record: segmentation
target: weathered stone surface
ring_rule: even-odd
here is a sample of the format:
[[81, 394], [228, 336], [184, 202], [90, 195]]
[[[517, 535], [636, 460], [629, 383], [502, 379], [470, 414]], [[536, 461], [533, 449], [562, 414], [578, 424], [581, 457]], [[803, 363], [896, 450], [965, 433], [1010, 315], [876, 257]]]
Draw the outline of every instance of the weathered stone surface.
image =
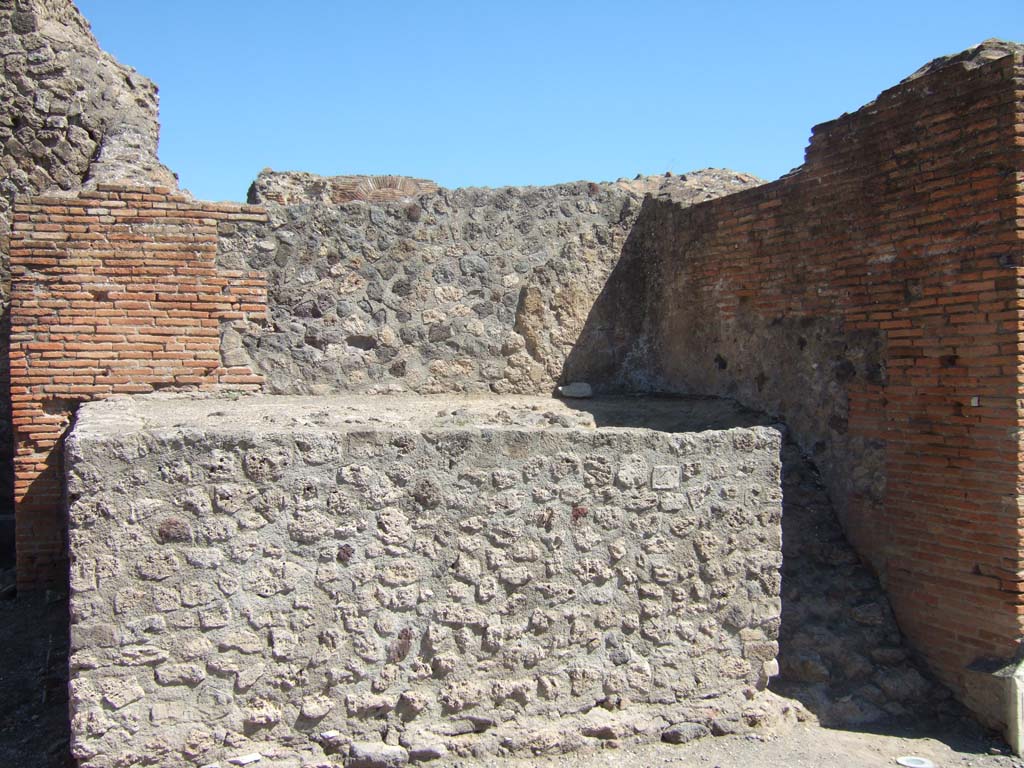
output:
[[560, 396], [570, 398], [590, 398], [593, 394], [593, 390], [591, 386], [584, 382], [572, 382], [565, 385], [559, 386], [557, 391]]
[[235, 362], [251, 362], [266, 378], [271, 392], [321, 394], [340, 391], [473, 392], [548, 394], [562, 378], [568, 352], [605, 359], [610, 344], [599, 329], [582, 336], [592, 306], [623, 249], [647, 192], [691, 203], [753, 186], [759, 180], [746, 174], [709, 169], [684, 176], [653, 177], [614, 183], [579, 182], [548, 187], [447, 190], [419, 180], [389, 177], [402, 200], [385, 193], [387, 186], [358, 196], [352, 190], [378, 177], [317, 177], [306, 174], [264, 172], [254, 184], [249, 199], [267, 205], [271, 221], [265, 225], [238, 225], [222, 232], [219, 258], [223, 266], [261, 269], [268, 274], [272, 323], [269, 329], [224, 327], [223, 338]]
[[[510, 750], [555, 753], [590, 743], [659, 737], [671, 722], [744, 722], [742, 714], [775, 654], [779, 614], [780, 512], [778, 433], [720, 401], [592, 398], [584, 411], [550, 398], [332, 397], [177, 398], [160, 396], [83, 405], [66, 450], [75, 566], [113, 553], [119, 563], [72, 594], [73, 654], [91, 663], [73, 666], [74, 747], [98, 766], [151, 737], [166, 745], [166, 765], [209, 762], [283, 743], [326, 744], [318, 735], [335, 730], [359, 765], [392, 765], [394, 760]], [[140, 482], [152, 504], [162, 501], [191, 532], [253, 512], [265, 521], [260, 528], [237, 527], [224, 541], [166, 535], [166, 516], [132, 516]], [[224, 498], [216, 490], [230, 485], [239, 504], [180, 503], [181, 499]], [[680, 467], [671, 491], [654, 487], [670, 466]], [[165, 470], [190, 456], [189, 476]], [[243, 457], [229, 466], [217, 459], [227, 453]], [[331, 461], [321, 460], [324, 445], [334, 446]], [[672, 493], [685, 502], [661, 504]]]
[[350, 768], [399, 768], [409, 762], [409, 752], [403, 747], [390, 745], [380, 742], [352, 742], [350, 749], [349, 758], [346, 764]]
[[14, 195], [76, 190], [86, 182], [127, 181], [175, 186], [177, 180], [156, 158], [159, 127], [157, 90], [153, 83], [101, 50], [84, 19], [70, 0], [24, 0], [0, 3], [0, 98], [5, 108], [0, 123], [0, 146], [3, 150], [0, 165], [0, 249], [5, 255], [9, 211]]
[[159, 132], [157, 86], [100, 49], [86, 22], [70, 0], [30, 0], [0, 5], [0, 51], [4, 66], [0, 81], [0, 97], [5, 107], [0, 133], [5, 159], [0, 175], [0, 214], [7, 210], [14, 194], [38, 194], [51, 189], [75, 190], [85, 181], [129, 181], [175, 185], [175, 177], [156, 160]]
[[340, 204], [357, 200], [372, 202], [410, 200], [424, 193], [437, 191], [438, 185], [428, 180], [392, 175], [369, 176], [365, 175], [323, 176], [302, 172], [275, 172], [266, 168], [253, 183], [248, 193], [248, 202], [262, 204], [273, 203], [284, 205], [319, 203], [326, 204]]
[[673, 744], [684, 744], [696, 739], [703, 738], [711, 734], [710, 729], [699, 723], [680, 723], [674, 725], [662, 732], [662, 741]]

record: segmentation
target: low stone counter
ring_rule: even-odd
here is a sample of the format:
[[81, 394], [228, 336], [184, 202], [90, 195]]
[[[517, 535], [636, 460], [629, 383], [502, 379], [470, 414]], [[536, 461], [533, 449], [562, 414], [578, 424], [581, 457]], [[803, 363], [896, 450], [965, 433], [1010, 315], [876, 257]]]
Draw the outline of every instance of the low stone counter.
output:
[[202, 765], [259, 752], [265, 764], [386, 764], [454, 755], [556, 751], [613, 740], [695, 734], [708, 727], [757, 722], [757, 692], [774, 670], [780, 610], [781, 504], [778, 432], [721, 400], [603, 398], [569, 403], [545, 398], [361, 397], [149, 397], [84, 404], [66, 446], [71, 560], [73, 751], [83, 766]]

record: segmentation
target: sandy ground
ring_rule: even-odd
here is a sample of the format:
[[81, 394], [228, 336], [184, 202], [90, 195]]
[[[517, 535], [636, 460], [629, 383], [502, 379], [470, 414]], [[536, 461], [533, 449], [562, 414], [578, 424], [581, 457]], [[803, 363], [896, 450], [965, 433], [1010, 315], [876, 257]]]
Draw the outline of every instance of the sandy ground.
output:
[[457, 761], [449, 764], [461, 768], [569, 768], [763, 768], [878, 768], [882, 766], [898, 766], [897, 757], [912, 756], [926, 758], [939, 768], [1022, 768], [1024, 761], [1009, 755], [1003, 742], [986, 734], [969, 722], [943, 728], [918, 725], [888, 734], [825, 729], [812, 724], [800, 724], [781, 734], [769, 735], [711, 737], [679, 746], [663, 744], [631, 745], [596, 753], [563, 755], [547, 758], [470, 761]]

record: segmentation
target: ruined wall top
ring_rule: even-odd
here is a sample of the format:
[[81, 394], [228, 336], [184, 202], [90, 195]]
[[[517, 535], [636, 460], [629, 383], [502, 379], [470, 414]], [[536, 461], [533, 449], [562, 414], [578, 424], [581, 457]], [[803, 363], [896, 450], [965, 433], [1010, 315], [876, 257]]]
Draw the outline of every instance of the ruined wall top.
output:
[[[327, 176], [295, 171], [276, 171], [268, 168], [263, 170], [250, 187], [247, 201], [252, 204], [289, 205], [313, 204], [336, 205], [354, 201], [381, 202], [407, 200], [443, 189], [438, 184], [430, 180], [394, 175], [351, 175]], [[632, 193], [641, 197], [648, 194], [688, 204], [700, 202], [728, 193], [760, 184], [764, 181], [753, 175], [728, 169], [709, 168], [682, 174], [637, 175], [631, 179], [620, 178], [614, 182], [586, 182], [596, 187], [607, 187]]]
[[120, 181], [176, 187], [176, 177], [156, 159], [159, 132], [157, 87], [149, 80], [101, 50], [87, 23], [70, 0], [0, 0], [0, 102], [5, 105], [0, 121], [0, 145], [3, 149], [0, 174], [0, 230], [7, 231], [6, 214], [16, 194], [37, 194], [49, 191], [72, 191], [84, 185]]
[[43, 31], [48, 36], [59, 38], [65, 34], [82, 42], [89, 41], [94, 45], [99, 46], [92, 34], [90, 25], [70, 0], [29, 0], [29, 2], [17, 3], [19, 14], [26, 15], [34, 17], [37, 25], [48, 27]]
[[273, 203], [283, 205], [311, 203], [340, 204], [357, 200], [370, 201], [390, 201], [411, 198], [423, 193], [437, 190], [439, 185], [429, 180], [393, 175], [353, 175], [323, 176], [302, 172], [277, 172], [265, 168], [249, 188], [248, 202], [255, 204]]
[[995, 38], [990, 38], [961, 52], [936, 58], [923, 66], [902, 81], [902, 85], [947, 67], [960, 66], [967, 70], [975, 69], [989, 62], [1011, 55], [1024, 55], [1024, 44]]
[[[965, 95], [971, 92], [972, 86], [965, 83], [974, 70], [1008, 56], [1024, 57], [1024, 44], [992, 38], [984, 41], [961, 52], [933, 59], [897, 84], [880, 93], [877, 97], [852, 113], [814, 126], [811, 139], [805, 153], [805, 165], [829, 162], [827, 156], [832, 150], [841, 151], [842, 146], [853, 147], [842, 137], [858, 129], [861, 123], [852, 117], [868, 118], [888, 109], [910, 116], [910, 106], [933, 97], [933, 85], [936, 77], [961, 78]], [[943, 88], [953, 88], [948, 79], [944, 81]]]

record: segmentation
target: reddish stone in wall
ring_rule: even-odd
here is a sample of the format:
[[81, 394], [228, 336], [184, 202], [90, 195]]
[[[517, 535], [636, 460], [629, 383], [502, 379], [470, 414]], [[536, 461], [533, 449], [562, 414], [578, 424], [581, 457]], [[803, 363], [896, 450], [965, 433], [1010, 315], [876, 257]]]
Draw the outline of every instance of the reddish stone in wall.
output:
[[116, 395], [151, 392], [158, 389], [258, 389], [262, 380], [247, 367], [223, 367], [220, 352], [220, 325], [224, 321], [261, 320], [266, 316], [266, 286], [261, 273], [220, 270], [215, 265], [218, 223], [232, 220], [263, 221], [266, 216], [259, 207], [196, 202], [167, 188], [101, 185], [98, 190], [67, 198], [33, 198], [16, 204], [10, 252], [13, 286], [11, 300], [11, 385], [15, 448], [15, 493], [18, 586], [33, 587], [63, 579], [66, 560], [66, 524], [62, 510], [61, 441], [79, 402]]

